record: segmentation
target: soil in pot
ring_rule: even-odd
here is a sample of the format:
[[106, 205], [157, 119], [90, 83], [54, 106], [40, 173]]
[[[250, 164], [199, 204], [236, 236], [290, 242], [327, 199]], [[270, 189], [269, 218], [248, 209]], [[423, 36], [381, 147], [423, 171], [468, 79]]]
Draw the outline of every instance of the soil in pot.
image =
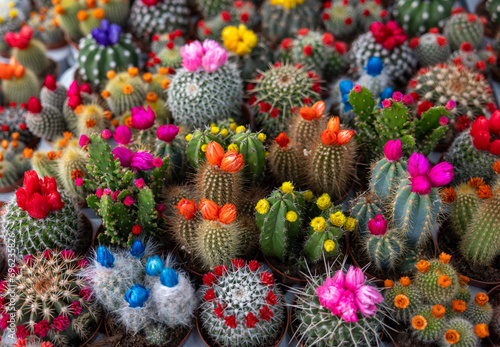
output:
[[98, 341], [89, 346], [90, 347], [110, 346], [133, 347], [170, 347], [181, 346], [187, 338], [192, 328], [180, 327], [169, 331], [169, 338], [163, 345], [154, 345], [149, 343], [143, 335], [139, 333], [134, 336], [128, 334], [122, 326], [112, 317], [108, 316], [106, 320], [106, 325], [105, 327], [108, 337]]
[[437, 241], [440, 252], [444, 252], [452, 256], [451, 263], [459, 273], [472, 279], [484, 282], [500, 282], [500, 257], [496, 257], [492, 265], [492, 266], [475, 265], [469, 262], [467, 262], [457, 247], [459, 246], [458, 238], [450, 228], [449, 223], [444, 223], [437, 236]]

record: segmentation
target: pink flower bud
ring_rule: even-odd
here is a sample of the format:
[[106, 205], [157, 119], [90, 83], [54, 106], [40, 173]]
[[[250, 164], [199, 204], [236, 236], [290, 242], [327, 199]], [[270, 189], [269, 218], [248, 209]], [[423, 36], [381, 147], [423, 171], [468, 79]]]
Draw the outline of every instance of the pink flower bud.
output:
[[111, 190], [109, 188], [105, 188], [103, 191], [104, 196], [105, 195], [109, 195], [107, 196], [111, 195]]
[[410, 95], [404, 95], [403, 98], [403, 103], [406, 105], [410, 105], [412, 104], [414, 100], [412, 96]]
[[387, 99], [383, 101], [382, 102], [382, 106], [385, 108], [390, 108], [392, 105], [391, 101]]
[[75, 185], [78, 186], [82, 186], [84, 184], [84, 180], [82, 178], [79, 178], [75, 179]]
[[157, 158], [153, 160], [153, 166], [156, 167], [161, 167], [163, 164], [163, 160], [161, 158]]
[[123, 202], [125, 206], [130, 206], [134, 204], [134, 201], [132, 197], [131, 196], [127, 196], [124, 200]]
[[411, 191], [418, 194], [423, 195], [429, 194], [431, 191], [431, 184], [429, 180], [426, 176], [418, 176], [414, 177], [410, 177], [409, 179], [411, 182], [411, 187], [412, 185]]
[[439, 122], [440, 125], [443, 126], [447, 125], [449, 121], [448, 117], [442, 116], [444, 117], [440, 117]]
[[159, 127], [158, 128], [156, 132], [158, 139], [165, 142], [170, 143], [174, 140], [177, 135], [179, 131], [178, 127], [174, 125], [163, 125]]
[[386, 233], [387, 229], [387, 222], [381, 214], [379, 214], [373, 219], [369, 220], [368, 225], [369, 230], [372, 235], [376, 236], [383, 235]]
[[362, 87], [358, 84], [356, 84], [353, 89], [354, 89], [354, 92], [359, 93], [362, 91]]
[[103, 193], [103, 189], [99, 188], [98, 190], [97, 188], [96, 195], [99, 199], [100, 198], [102, 197]]
[[120, 193], [120, 191], [116, 191], [112, 193], [112, 198], [115, 202], [118, 201], [118, 196]]
[[433, 187], [438, 187], [443, 186], [449, 184], [452, 180], [454, 176], [454, 170], [453, 165], [447, 162], [441, 162], [432, 168], [427, 176], [430, 182]]
[[392, 98], [395, 102], [399, 102], [403, 100], [403, 94], [401, 92], [397, 91], [398, 92], [394, 92]]
[[145, 183], [143, 179], [144, 178], [140, 178], [136, 180], [135, 181], [135, 185], [136, 185], [138, 189], [142, 189], [145, 185]]
[[456, 102], [452, 100], [450, 100], [446, 103], [445, 107], [448, 111], [452, 111], [456, 106]]
[[83, 134], [82, 134], [79, 140], [79, 143], [80, 147], [83, 147], [89, 144], [90, 143], [90, 139], [87, 135]]
[[383, 148], [385, 156], [388, 162], [393, 162], [397, 161], [401, 158], [402, 154], [402, 145], [400, 139], [395, 139], [397, 140], [389, 140]]
[[109, 139], [111, 137], [111, 133], [110, 130], [106, 129], [104, 129], [101, 133], [101, 137], [104, 139]]

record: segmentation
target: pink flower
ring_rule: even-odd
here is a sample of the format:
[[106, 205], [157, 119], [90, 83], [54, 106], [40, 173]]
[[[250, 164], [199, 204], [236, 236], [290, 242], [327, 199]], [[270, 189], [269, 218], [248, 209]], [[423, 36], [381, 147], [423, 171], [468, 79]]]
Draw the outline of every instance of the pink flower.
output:
[[130, 206], [134, 204], [134, 201], [132, 197], [130, 196], [126, 196], [123, 202], [125, 206], [129, 207]]
[[448, 111], [452, 111], [456, 106], [456, 102], [452, 100], [450, 100], [446, 103], [445, 107]]
[[335, 284], [344, 287], [345, 283], [345, 276], [342, 270], [338, 270], [332, 279], [334, 285]]
[[337, 314], [337, 306], [345, 290], [342, 285], [336, 284], [334, 282], [331, 278], [327, 278], [324, 283], [316, 288], [316, 293], [322, 306], [331, 310], [333, 314]]
[[397, 91], [398, 92], [394, 92], [392, 98], [395, 102], [399, 102], [403, 100], [403, 94], [401, 92]]
[[428, 178], [430, 182], [433, 187], [438, 187], [443, 186], [449, 184], [453, 179], [454, 175], [454, 171], [453, 165], [447, 162], [441, 162], [433, 167], [428, 174]]
[[115, 203], [118, 199], [118, 197], [120, 193], [120, 191], [116, 191], [112, 193], [112, 198], [114, 202], [115, 200]]
[[6, 313], [3, 313], [1, 318], [0, 321], [0, 329], [3, 330], [7, 329], [7, 328], [9, 324], [10, 314]]
[[144, 178], [140, 178], [136, 180], [134, 181], [136, 182], [134, 182], [138, 189], [140, 189], [144, 188], [145, 184], [144, 180], [142, 179]]
[[109, 188], [105, 188], [103, 191], [103, 194], [108, 196], [111, 195], [111, 190]]
[[81, 178], [77, 178], [76, 180], [75, 178], [75, 185], [78, 186], [83, 186], [84, 182], [85, 181]]
[[399, 160], [401, 158], [402, 154], [402, 145], [400, 139], [395, 139], [397, 140], [389, 140], [386, 144], [383, 149], [387, 161], [391, 162], [395, 162]]
[[203, 55], [203, 49], [199, 41], [194, 41], [190, 43], [183, 46], [180, 51], [181, 56], [183, 60], [181, 65], [188, 71], [196, 71], [200, 67], [201, 63], [201, 59]]
[[405, 105], [409, 105], [413, 103], [414, 100], [412, 96], [410, 95], [404, 95], [403, 98], [403, 102]]
[[79, 143], [80, 147], [83, 147], [89, 144], [90, 142], [90, 140], [88, 136], [84, 134], [82, 134], [79, 140]]
[[154, 124], [156, 117], [155, 112], [148, 105], [147, 110], [142, 106], [138, 107], [134, 107], [131, 111], [131, 127], [138, 130], [145, 130], [151, 128]]
[[34, 334], [36, 334], [43, 338], [44, 337], [45, 337], [50, 329], [50, 325], [48, 321], [46, 320], [42, 320], [33, 326], [34, 328]]
[[179, 131], [178, 127], [174, 125], [163, 125], [159, 127], [158, 128], [156, 132], [158, 139], [165, 142], [170, 143], [174, 140], [177, 135]]
[[427, 159], [424, 155], [415, 152], [410, 158], [408, 164], [408, 170], [412, 187], [412, 192], [420, 194], [429, 194], [432, 187], [439, 187], [450, 183], [454, 176], [453, 167], [450, 163], [446, 162], [441, 163], [430, 169], [430, 165]]
[[381, 214], [378, 214], [374, 219], [370, 219], [368, 223], [368, 227], [371, 234], [372, 235], [376, 236], [383, 235], [386, 233], [387, 229], [387, 222]]
[[70, 260], [74, 258], [75, 256], [75, 252], [71, 250], [63, 250], [61, 253], [62, 258], [66, 260]]
[[216, 41], [208, 39], [204, 40], [202, 47], [204, 55], [205, 54], [209, 51], [219, 48], [220, 48], [220, 46]]
[[85, 259], [80, 259], [78, 262], [78, 267], [82, 268], [82, 269], [87, 267], [89, 266], [89, 262]]
[[355, 295], [355, 302], [358, 309], [365, 317], [371, 316], [375, 314], [378, 309], [376, 304], [383, 302], [383, 297], [376, 288], [368, 285], [363, 285], [356, 290]]
[[101, 198], [103, 194], [103, 189], [99, 188], [100, 189], [97, 189], [96, 193], [95, 193], [98, 198]]
[[81, 313], [82, 309], [82, 307], [80, 305], [79, 301], [74, 301], [70, 306], [71, 310], [72, 308], [72, 313], [75, 315], [79, 315]]
[[443, 126], [447, 125], [449, 121], [448, 117], [442, 116], [444, 117], [440, 117], [439, 122], [440, 125]]
[[337, 306], [338, 316], [348, 323], [352, 322], [356, 323], [358, 321], [357, 312], [357, 307], [355, 303], [355, 297], [352, 291], [346, 290], [344, 293]]
[[155, 167], [159, 167], [163, 166], [163, 160], [160, 158], [155, 158], [153, 161], [153, 166]]
[[206, 53], [201, 60], [201, 65], [204, 70], [211, 73], [215, 71], [225, 63], [227, 59], [227, 51], [220, 47], [218, 47], [210, 50], [206, 52]]
[[68, 326], [69, 326], [70, 322], [69, 318], [63, 315], [61, 315], [53, 319], [53, 330], [56, 332], [65, 330]]
[[34, 263], [35, 261], [35, 257], [32, 255], [26, 255], [24, 259], [24, 263], [31, 267]]
[[133, 169], [137, 172], [138, 171], [148, 170], [152, 168], [153, 168], [153, 156], [148, 152], [144, 151], [140, 152], [138, 151], [133, 154], [130, 166]]
[[104, 129], [101, 133], [101, 137], [104, 139], [109, 139], [111, 137], [111, 133], [108, 129]]
[[383, 101], [382, 102], [382, 106], [385, 108], [390, 108], [392, 105], [391, 101], [387, 99]]
[[113, 133], [113, 137], [118, 144], [126, 145], [130, 143], [132, 136], [132, 134], [128, 126], [122, 125], [121, 125], [116, 128], [115, 133]]
[[354, 92], [359, 93], [362, 91], [362, 87], [358, 84], [356, 84], [353, 89], [354, 89]]
[[113, 154], [115, 160], [119, 158], [120, 164], [123, 167], [130, 167], [134, 153], [131, 150], [124, 147], [117, 147], [112, 150], [112, 154]]
[[411, 177], [424, 176], [428, 174], [430, 170], [430, 165], [428, 159], [422, 154], [416, 152], [412, 154], [413, 155], [409, 158], [408, 165], [408, 171]]
[[412, 178], [411, 176], [410, 179], [412, 187], [411, 191], [419, 194], [424, 195], [429, 194], [431, 191], [431, 184], [429, 180], [426, 176], [419, 176]]
[[358, 288], [365, 283], [366, 279], [365, 275], [361, 269], [357, 267], [351, 266], [347, 272], [346, 276], [345, 277], [345, 287], [349, 290], [353, 292]]

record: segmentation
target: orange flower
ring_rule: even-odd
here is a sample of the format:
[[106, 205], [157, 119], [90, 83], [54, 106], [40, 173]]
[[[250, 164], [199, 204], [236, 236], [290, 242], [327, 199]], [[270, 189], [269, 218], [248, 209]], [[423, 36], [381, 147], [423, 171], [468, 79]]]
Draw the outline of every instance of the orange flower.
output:
[[462, 300], [453, 300], [452, 303], [452, 307], [453, 311], [457, 313], [461, 313], [465, 311], [466, 309], [466, 305], [464, 301]]
[[11, 146], [14, 148], [17, 148], [18, 146], [18, 141], [14, 140], [11, 142]]
[[80, 170], [78, 169], [76, 169], [71, 172], [71, 179], [74, 180], [78, 178], [80, 178], [84, 177], [85, 174]]
[[452, 283], [451, 279], [447, 276], [443, 274], [443, 275], [440, 276], [438, 280], [438, 284], [442, 287], [445, 288], [449, 287]]
[[456, 330], [451, 329], [446, 331], [445, 336], [446, 341], [451, 344], [455, 344], [459, 342], [460, 338], [460, 336]]
[[79, 11], [78, 11], [77, 15], [77, 19], [80, 21], [85, 21], [87, 18], [87, 12], [85, 10], [81, 10]]
[[329, 145], [334, 144], [336, 141], [337, 137], [336, 133], [333, 133], [328, 130], [324, 130], [321, 134], [321, 139], [323, 144], [328, 146]]
[[437, 304], [432, 307], [431, 313], [435, 318], [440, 319], [445, 315], [446, 311], [445, 307], [441, 305]]
[[20, 135], [19, 132], [15, 132], [11, 134], [12, 139], [14, 140], [18, 140]]
[[471, 187], [476, 189], [485, 184], [484, 180], [482, 178], [476, 177], [474, 178], [470, 178], [470, 179], [467, 184]]
[[158, 98], [157, 94], [153, 92], [148, 92], [146, 96], [147, 101], [152, 102], [156, 102]]
[[231, 150], [227, 152], [226, 152], [223, 157], [221, 163], [221, 170], [222, 170], [229, 173], [235, 173], [239, 171], [243, 168], [244, 164], [244, 158], [242, 154], [237, 154], [239, 153], [235, 150]]
[[74, 112], [77, 116], [78, 115], [83, 112], [83, 111], [85, 108], [85, 106], [83, 105], [79, 105], [75, 108]]
[[394, 300], [394, 304], [397, 308], [404, 309], [408, 307], [410, 303], [409, 298], [406, 296], [402, 294], [400, 294], [396, 296]]
[[5, 149], [9, 146], [9, 142], [6, 140], [2, 140], [1, 144], [4, 149]]
[[185, 220], [189, 220], [193, 218], [198, 208], [193, 200], [188, 200], [184, 198], [179, 201], [177, 205], [173, 205], [178, 211], [178, 213], [184, 216]]
[[489, 185], [483, 185], [479, 187], [476, 192], [477, 196], [482, 199], [489, 199], [493, 196], [492, 195], [491, 189]]
[[116, 76], [116, 72], [114, 70], [111, 70], [107, 71], [106, 75], [108, 79], [112, 79]]
[[160, 67], [158, 70], [158, 74], [163, 75], [168, 75], [169, 73], [169, 68], [165, 67]]
[[222, 159], [224, 155], [224, 150], [222, 146], [218, 143], [214, 141], [208, 143], [205, 155], [206, 155], [207, 161], [213, 166], [220, 166], [221, 164]]
[[220, 209], [216, 202], [206, 199], [202, 199], [199, 204], [199, 207], [204, 219], [212, 221], [214, 221], [218, 219], [219, 209]]
[[54, 12], [60, 15], [64, 15], [65, 13], [65, 9], [60, 5], [56, 5], [54, 8]]
[[323, 116], [325, 109], [325, 103], [322, 101], [317, 101], [313, 106], [309, 107], [301, 107], [299, 111], [299, 112], [304, 120], [310, 121], [321, 118]]
[[394, 286], [394, 282], [392, 280], [388, 279], [387, 278], [384, 282], [384, 287], [388, 288], [392, 288]]
[[142, 76], [143, 80], [147, 83], [151, 83], [153, 78], [153, 75], [149, 72], [146, 73]]
[[161, 81], [161, 85], [162, 89], [168, 89], [170, 84], [171, 83], [169, 79], [164, 79]]
[[127, 71], [128, 71], [129, 76], [134, 77], [138, 76], [139, 72], [138, 68], [136, 67], [129, 67]]
[[96, 7], [96, 0], [86, 0], [87, 9], [88, 8], [92, 8]]
[[4, 153], [0, 152], [0, 162], [3, 161], [3, 154]]
[[58, 144], [59, 146], [59, 147], [63, 148], [67, 146], [68, 142], [68, 139], [64, 138], [60, 140]]
[[25, 158], [31, 158], [33, 154], [33, 149], [26, 147], [23, 151], [22, 153]]
[[70, 139], [73, 138], [73, 134], [71, 132], [67, 131], [63, 133], [63, 137], [66, 139]]
[[339, 117], [331, 117], [327, 125], [327, 130], [333, 133], [336, 133], [340, 131], [340, 122]]
[[427, 321], [423, 316], [419, 315], [418, 315], [412, 318], [412, 325], [414, 329], [419, 330], [424, 330], [427, 325]]
[[99, 19], [103, 19], [105, 15], [105, 13], [103, 9], [101, 8], [95, 8], [97, 9], [93, 10], [93, 14], [95, 18]]
[[476, 335], [480, 338], [485, 338], [489, 336], [489, 330], [488, 325], [484, 324], [478, 324], [474, 327], [474, 331]]
[[129, 84], [125, 84], [122, 88], [122, 90], [124, 94], [129, 95], [134, 91], [134, 88]]
[[449, 262], [451, 259], [451, 255], [447, 254], [443, 252], [439, 255], [439, 259], [441, 263], [445, 264], [449, 263]]
[[131, 122], [132, 120], [130, 116], [126, 117], [124, 121], [124, 125], [129, 126], [127, 127], [131, 127]]
[[337, 135], [337, 144], [340, 145], [344, 145], [350, 142], [350, 141], [354, 136], [355, 132], [352, 130], [341, 130]]
[[500, 159], [496, 161], [493, 165], [493, 169], [495, 173], [500, 175]]
[[111, 121], [112, 126], [114, 127], [118, 127], [119, 125], [119, 121], [115, 119]]
[[57, 159], [57, 153], [54, 151], [49, 151], [47, 154], [49, 160], [52, 160]]
[[282, 132], [275, 138], [275, 142], [279, 145], [280, 148], [287, 148], [288, 144], [290, 143], [290, 139], [289, 138], [286, 134], [285, 132]]
[[86, 121], [86, 127], [89, 128], [93, 128], [96, 124], [95, 120], [91, 119], [90, 119]]
[[401, 277], [400, 280], [400, 284], [405, 287], [409, 286], [411, 283], [411, 281], [409, 277]]
[[468, 284], [470, 280], [467, 276], [461, 275], [459, 275], [459, 281], [461, 285], [466, 285]]
[[331, 117], [327, 125], [327, 129], [321, 133], [321, 137], [323, 144], [328, 145], [335, 144], [339, 145], [343, 145], [347, 144], [351, 140], [354, 135], [354, 130], [340, 130], [340, 122], [338, 117]]
[[108, 110], [107, 110], [103, 112], [103, 116], [107, 119], [106, 120], [110, 121], [111, 120], [113, 116], [112, 113]]
[[441, 192], [441, 200], [446, 203], [451, 203], [455, 201], [456, 197], [456, 193], [453, 187], [446, 187], [448, 188], [444, 188]]
[[224, 224], [228, 225], [232, 223], [236, 218], [237, 215], [236, 208], [233, 204], [227, 203], [219, 210], [219, 221]]
[[[110, 96], [110, 92], [106, 90], [105, 90], [101, 92], [101, 96], [105, 99], [109, 97]], [[109, 72], [108, 73], [109, 75]]]
[[475, 297], [475, 303], [479, 305], [480, 306], [484, 306], [489, 300], [489, 298], [487, 294], [483, 293], [477, 293]]
[[416, 265], [417, 268], [419, 272], [424, 273], [426, 273], [430, 268], [430, 264], [429, 262], [425, 260], [420, 260]]

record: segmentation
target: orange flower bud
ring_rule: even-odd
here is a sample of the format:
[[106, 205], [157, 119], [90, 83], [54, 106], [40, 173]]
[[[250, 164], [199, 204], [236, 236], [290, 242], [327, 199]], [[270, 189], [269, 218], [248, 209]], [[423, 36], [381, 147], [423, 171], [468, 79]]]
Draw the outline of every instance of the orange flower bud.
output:
[[475, 297], [475, 303], [479, 305], [480, 306], [484, 306], [489, 300], [489, 298], [487, 294], [483, 293], [477, 293]]
[[439, 255], [439, 261], [440, 259], [441, 263], [446, 264], [451, 260], [451, 255], [447, 254], [443, 252]]
[[287, 147], [290, 142], [290, 140], [288, 136], [287, 136], [285, 132], [281, 132], [275, 139], [275, 141], [281, 149], [282, 148], [287, 148]]
[[427, 325], [427, 321], [423, 316], [419, 315], [416, 316], [412, 318], [412, 325], [414, 329], [419, 330], [424, 330]]
[[204, 219], [212, 221], [214, 221], [218, 219], [219, 211], [219, 206], [214, 202], [210, 200], [206, 199], [202, 199], [199, 204], [199, 207]]
[[153, 78], [153, 75], [149, 72], [146, 73], [142, 76], [143, 80], [147, 83], [151, 83]]
[[409, 286], [411, 283], [411, 281], [409, 277], [401, 277], [400, 280], [400, 284], [405, 287]]
[[460, 300], [453, 300], [452, 303], [452, 307], [453, 311], [457, 313], [461, 313], [465, 311], [466, 309], [466, 305], [464, 301]]
[[158, 74], [163, 75], [168, 75], [169, 73], [169, 68], [165, 67], [160, 67], [158, 70]]
[[430, 268], [430, 264], [429, 262], [425, 260], [420, 260], [416, 265], [417, 268], [419, 272], [424, 273], [426, 273]]
[[446, 331], [445, 336], [446, 341], [450, 344], [455, 344], [459, 342], [460, 338], [460, 337], [459, 333], [456, 330], [450, 329]]
[[105, 13], [103, 9], [102, 8], [98, 8], [94, 10], [93, 9], [93, 14], [95, 18], [99, 19], [103, 19], [105, 15]]
[[148, 92], [146, 96], [147, 101], [152, 102], [156, 102], [158, 98], [157, 94], [153, 92]]
[[221, 164], [222, 159], [224, 155], [224, 150], [222, 146], [218, 143], [214, 141], [208, 143], [205, 155], [206, 155], [207, 161], [213, 166], [220, 166]]
[[470, 281], [469, 277], [463, 275], [459, 275], [459, 280], [461, 285], [467, 285], [469, 282]]
[[342, 130], [338, 132], [337, 137], [337, 144], [340, 145], [344, 145], [350, 142], [350, 141], [353, 137], [355, 133], [353, 130]]
[[221, 166], [220, 166], [223, 171], [230, 173], [235, 173], [239, 171], [243, 168], [244, 164], [244, 158], [242, 154], [237, 154], [239, 153], [235, 150], [231, 150], [224, 154], [224, 155], [221, 162]]
[[60, 5], [56, 5], [54, 8], [55, 13], [60, 15], [64, 15], [65, 13], [65, 9]]
[[396, 296], [394, 300], [394, 304], [397, 308], [404, 309], [408, 307], [410, 303], [409, 299], [406, 295], [400, 294]]
[[19, 132], [13, 132], [11, 135], [12, 139], [15, 140], [19, 140], [20, 135]]
[[106, 74], [106, 75], [108, 79], [112, 79], [116, 76], [116, 72], [112, 70], [109, 70]]
[[479, 187], [476, 192], [477, 196], [482, 199], [489, 199], [492, 197], [492, 193], [491, 188], [489, 185], [483, 185]]
[[109, 121], [112, 120], [113, 116], [111, 112], [107, 110], [103, 112], [103, 116]]
[[77, 19], [80, 21], [85, 21], [87, 18], [87, 12], [85, 10], [81, 10], [79, 11], [78, 11], [77, 15]]
[[451, 203], [455, 201], [456, 197], [456, 193], [453, 187], [446, 187], [448, 188], [444, 188], [441, 192], [441, 200], [446, 203]]
[[138, 76], [139, 72], [139, 69], [136, 67], [129, 67], [127, 71], [129, 75], [129, 76], [134, 77]]
[[438, 279], [438, 283], [441, 287], [445, 288], [449, 287], [452, 283], [451, 279], [447, 276], [445, 275], [441, 275]]
[[327, 125], [327, 130], [328, 130], [335, 133], [340, 131], [340, 122], [339, 117], [331, 117]]
[[109, 97], [110, 96], [110, 92], [106, 90], [105, 90], [101, 92], [101, 96], [105, 99]]
[[129, 84], [125, 84], [122, 88], [123, 93], [127, 95], [130, 95], [134, 90], [133, 86]]
[[232, 223], [236, 218], [237, 214], [236, 208], [233, 204], [227, 203], [219, 210], [219, 221], [224, 224], [228, 225]]
[[446, 312], [446, 310], [444, 306], [437, 304], [432, 307], [431, 313], [435, 318], [439, 319], [443, 318]]
[[323, 144], [328, 146], [335, 143], [337, 139], [336, 133], [332, 132], [327, 129], [328, 130], [324, 130], [321, 134], [321, 139]]
[[178, 213], [184, 216], [185, 220], [189, 220], [193, 218], [198, 208], [193, 200], [188, 200], [184, 198], [179, 201], [177, 205], [173, 205], [178, 211]]
[[26, 147], [23, 151], [22, 153], [25, 158], [31, 158], [33, 154], [33, 149]]
[[310, 121], [317, 119], [322, 117], [325, 109], [325, 103], [322, 101], [318, 101], [311, 107], [301, 107], [299, 111], [303, 119]]
[[89, 128], [94, 128], [96, 124], [95, 120], [91, 119], [90, 119], [86, 121], [86, 127]]
[[392, 288], [394, 286], [394, 282], [392, 280], [388, 279], [387, 278], [384, 282], [384, 287], [388, 288]]
[[485, 338], [489, 336], [490, 335], [488, 325], [484, 324], [477, 324], [474, 329], [475, 334], [480, 338]]

